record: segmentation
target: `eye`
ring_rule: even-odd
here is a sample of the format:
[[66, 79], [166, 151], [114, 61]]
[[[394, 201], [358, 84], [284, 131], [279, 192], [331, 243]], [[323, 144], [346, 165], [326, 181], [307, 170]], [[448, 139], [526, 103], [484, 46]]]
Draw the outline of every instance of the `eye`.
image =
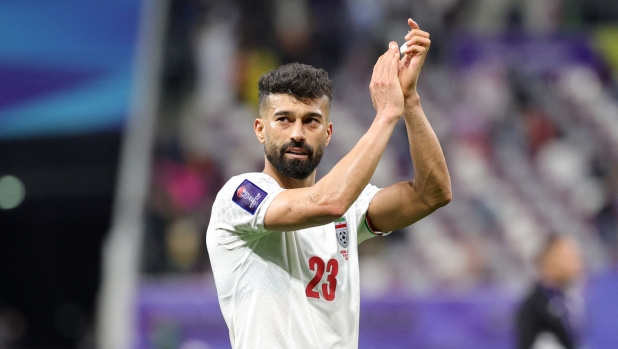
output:
[[278, 122], [289, 122], [289, 118], [286, 116], [282, 116], [280, 117], [279, 117], [275, 120]]
[[311, 118], [307, 120], [306, 119], [305, 123], [311, 125], [317, 125], [319, 124], [319, 120], [316, 118]]

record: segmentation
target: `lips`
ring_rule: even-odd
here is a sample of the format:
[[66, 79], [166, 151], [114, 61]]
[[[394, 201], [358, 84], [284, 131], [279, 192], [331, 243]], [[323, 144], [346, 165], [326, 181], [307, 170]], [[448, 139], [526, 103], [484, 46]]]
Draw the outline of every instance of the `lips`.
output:
[[307, 151], [301, 148], [287, 148], [285, 152], [287, 154], [289, 154], [303, 156], [307, 155]]
[[300, 142], [290, 141], [282, 146], [280, 149], [280, 155], [281, 159], [286, 158], [289, 160], [297, 160], [302, 161], [311, 160], [313, 157], [313, 148], [304, 142]]
[[285, 151], [286, 156], [290, 158], [301, 160], [304, 160], [308, 158], [308, 153], [305, 149], [299, 148], [287, 148]]

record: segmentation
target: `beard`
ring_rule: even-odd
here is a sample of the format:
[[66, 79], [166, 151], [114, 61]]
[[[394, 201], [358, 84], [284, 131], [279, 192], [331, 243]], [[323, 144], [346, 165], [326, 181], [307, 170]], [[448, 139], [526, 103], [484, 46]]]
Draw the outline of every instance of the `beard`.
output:
[[[267, 160], [283, 175], [296, 179], [305, 179], [316, 169], [322, 158], [324, 150], [324, 145], [322, 144], [318, 145], [315, 150], [309, 145], [304, 142], [289, 141], [279, 148], [278, 148], [276, 144], [271, 143], [267, 139], [264, 147]], [[305, 150], [307, 153], [307, 159], [289, 159], [285, 158], [286, 150], [291, 147], [298, 148]]]

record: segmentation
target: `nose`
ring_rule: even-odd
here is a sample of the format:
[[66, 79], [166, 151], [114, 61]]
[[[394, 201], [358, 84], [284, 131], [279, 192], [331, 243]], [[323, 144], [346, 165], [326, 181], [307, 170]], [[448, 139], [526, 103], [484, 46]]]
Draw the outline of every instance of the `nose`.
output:
[[290, 138], [296, 142], [300, 142], [305, 141], [305, 137], [303, 124], [301, 119], [299, 118], [295, 121]]

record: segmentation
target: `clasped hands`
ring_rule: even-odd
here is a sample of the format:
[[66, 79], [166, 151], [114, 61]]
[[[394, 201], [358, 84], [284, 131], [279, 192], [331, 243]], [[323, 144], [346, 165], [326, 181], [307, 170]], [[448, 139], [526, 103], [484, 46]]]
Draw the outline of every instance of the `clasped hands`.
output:
[[411, 29], [405, 36], [407, 47], [402, 58], [396, 42], [390, 42], [389, 48], [377, 61], [374, 67], [371, 82], [369, 87], [374, 108], [378, 111], [378, 116], [398, 119], [403, 115], [404, 105], [418, 103], [417, 84], [419, 75], [430, 46], [429, 33], [421, 30], [416, 22], [408, 18], [408, 24]]

